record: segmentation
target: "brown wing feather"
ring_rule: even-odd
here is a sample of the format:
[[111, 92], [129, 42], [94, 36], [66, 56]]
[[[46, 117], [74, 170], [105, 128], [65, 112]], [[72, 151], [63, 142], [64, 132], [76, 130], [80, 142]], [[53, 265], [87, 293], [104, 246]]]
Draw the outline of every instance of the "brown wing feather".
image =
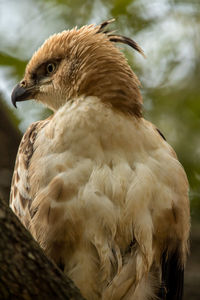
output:
[[27, 227], [29, 226], [29, 220], [30, 218], [29, 209], [32, 202], [29, 191], [30, 191], [29, 180], [29, 167], [30, 161], [34, 151], [34, 144], [38, 133], [49, 121], [49, 117], [48, 119], [31, 124], [25, 133], [21, 141], [16, 159], [14, 171], [12, 180], [10, 196], [10, 206], [15, 213], [21, 220], [23, 224]]
[[175, 251], [169, 254], [165, 252], [163, 253], [162, 258], [161, 267], [162, 265], [162, 285], [158, 295], [159, 299], [168, 300], [181, 300], [183, 297], [184, 272], [184, 267], [180, 265], [179, 260], [181, 253], [180, 254], [177, 248]]

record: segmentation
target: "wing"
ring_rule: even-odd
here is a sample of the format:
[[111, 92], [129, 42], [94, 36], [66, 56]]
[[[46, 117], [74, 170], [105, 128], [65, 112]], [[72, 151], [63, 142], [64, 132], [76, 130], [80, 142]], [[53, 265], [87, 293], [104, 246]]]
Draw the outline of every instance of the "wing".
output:
[[[161, 273], [162, 273], [161, 277], [162, 283], [158, 296], [160, 299], [167, 300], [181, 300], [183, 297], [184, 274], [184, 268], [183, 264], [180, 264], [180, 258], [182, 254], [182, 252], [181, 254], [178, 248], [171, 252], [172, 253], [167, 253], [167, 251], [164, 251], [162, 255], [161, 262]], [[166, 141], [166, 138], [158, 128], [155, 128], [162, 138]], [[174, 152], [174, 156], [176, 157], [176, 155]]]
[[183, 296], [184, 271], [184, 267], [179, 264], [179, 256], [180, 254], [178, 250], [177, 250], [172, 253], [168, 256], [165, 251], [162, 256], [162, 287], [161, 287], [159, 295], [160, 299], [167, 300], [181, 300]]
[[164, 140], [166, 141], [166, 139], [164, 135], [162, 133], [157, 127], [156, 129], [157, 131]]
[[[184, 266], [180, 264], [180, 258], [181, 254], [178, 249], [176, 249], [170, 253], [164, 252], [163, 253], [161, 260], [161, 268], [162, 276], [161, 274], [162, 281], [162, 285], [159, 292], [158, 296], [160, 299], [167, 300], [181, 300], [183, 297], [184, 274]], [[166, 138], [158, 128], [155, 128], [162, 138], [166, 141]]]
[[[134, 235], [134, 238], [123, 258], [124, 263], [120, 272], [114, 278], [112, 282], [105, 291], [105, 297], [102, 299], [109, 299], [109, 295], [114, 295], [112, 299], [121, 299], [116, 296], [123, 292], [123, 299], [144, 299], [181, 300], [183, 296], [184, 264], [187, 255], [189, 227], [189, 204], [187, 192], [188, 188], [188, 183], [184, 172], [177, 159], [176, 153], [167, 143], [165, 138], [161, 132], [151, 123], [144, 120], [144, 125], [153, 131], [150, 131], [152, 139], [156, 138], [157, 144], [161, 144], [160, 149], [166, 149], [167, 156], [163, 155], [161, 160], [158, 174], [162, 175], [162, 168], [167, 168], [167, 162], [169, 158], [169, 164], [173, 162], [170, 169], [166, 171], [167, 184], [164, 180], [159, 191], [161, 198], [166, 196], [166, 201], [168, 196], [172, 199], [171, 207], [163, 208], [162, 201], [155, 203], [151, 208], [153, 213], [151, 216], [153, 224], [153, 238], [154, 254], [148, 274], [144, 272], [145, 276], [140, 281], [136, 289], [131, 288], [131, 284], [134, 288], [134, 282], [136, 274], [136, 267], [135, 258], [138, 250], [143, 248], [147, 239], [148, 235], [142, 237], [138, 242], [138, 237]], [[165, 190], [169, 180], [170, 182], [170, 173], [176, 182], [171, 181], [167, 193]], [[138, 214], [142, 215], [142, 209], [146, 208], [140, 206], [141, 208]], [[149, 248], [147, 248], [146, 256], [148, 259]], [[172, 172], [177, 172], [175, 178]], [[173, 197], [169, 194], [172, 189]], [[145, 223], [142, 222], [140, 230]]]
[[30, 126], [25, 133], [21, 141], [18, 151], [16, 159], [14, 171], [12, 180], [10, 196], [10, 207], [19, 218], [25, 227], [29, 228], [30, 216], [29, 209], [32, 202], [29, 191], [30, 191], [29, 180], [29, 166], [34, 150], [34, 145], [38, 132], [49, 122], [50, 118], [43, 121], [39, 121], [32, 124]]

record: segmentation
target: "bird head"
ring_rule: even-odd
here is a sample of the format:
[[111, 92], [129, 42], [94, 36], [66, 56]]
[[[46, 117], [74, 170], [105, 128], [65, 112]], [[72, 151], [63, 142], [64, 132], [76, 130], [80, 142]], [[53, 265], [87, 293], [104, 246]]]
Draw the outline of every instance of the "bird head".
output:
[[141, 95], [139, 89], [139, 81], [127, 62], [126, 58], [116, 46], [115, 43], [119, 42], [127, 44], [139, 52], [143, 55], [143, 52], [136, 42], [128, 38], [106, 30], [106, 26], [113, 20], [105, 22], [98, 26], [92, 25], [85, 26], [79, 29], [68, 30], [51, 36], [44, 43], [33, 55], [26, 68], [24, 77], [19, 84], [16, 85], [12, 93], [12, 102], [16, 107], [16, 102], [34, 99], [41, 102], [54, 111], [58, 110], [62, 106], [69, 100], [73, 100], [81, 96], [95, 96], [108, 105], [110, 105], [119, 110], [140, 116], [141, 114]]

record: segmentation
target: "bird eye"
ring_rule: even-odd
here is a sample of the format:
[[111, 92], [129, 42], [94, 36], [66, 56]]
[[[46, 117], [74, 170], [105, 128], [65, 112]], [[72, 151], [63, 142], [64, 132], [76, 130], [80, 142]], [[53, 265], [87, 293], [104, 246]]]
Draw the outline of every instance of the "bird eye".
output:
[[47, 63], [46, 70], [47, 74], [52, 74], [55, 70], [56, 67], [54, 63], [49, 63], [48, 65]]

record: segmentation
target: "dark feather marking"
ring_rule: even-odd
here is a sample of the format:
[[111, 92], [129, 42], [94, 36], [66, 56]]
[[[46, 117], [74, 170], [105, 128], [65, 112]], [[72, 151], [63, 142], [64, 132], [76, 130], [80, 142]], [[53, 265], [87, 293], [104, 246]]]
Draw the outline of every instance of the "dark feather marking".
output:
[[32, 202], [29, 202], [29, 212], [32, 220], [33, 216], [34, 217], [38, 210], [38, 207], [34, 208], [32, 208], [30, 203]]
[[[108, 24], [109, 25], [111, 23], [115, 21], [115, 19], [110, 19], [112, 20], [108, 20], [104, 22], [101, 24], [100, 23], [99, 31], [98, 29], [97, 33], [104, 32], [105, 34], [104, 30], [105, 26], [106, 28]], [[106, 34], [108, 32], [107, 30]]]
[[157, 127], [156, 129], [157, 131], [164, 140], [166, 141], [166, 138], [165, 137]]
[[172, 213], [174, 218], [174, 222], [177, 223], [178, 215], [178, 211], [174, 204], [172, 204]]
[[18, 171], [16, 173], [16, 181], [17, 183], [20, 179], [20, 177]]
[[26, 154], [23, 156], [24, 160], [23, 163], [25, 168], [28, 169], [30, 160], [32, 156], [33, 152], [33, 147], [37, 132], [34, 131], [38, 129], [37, 128], [38, 122], [31, 125], [31, 126], [25, 134], [23, 138], [20, 146], [19, 153], [21, 153]]
[[50, 215], [51, 207], [49, 205], [47, 216], [47, 221], [49, 224]]
[[130, 253], [132, 250], [136, 245], [136, 241], [134, 238], [126, 249], [124, 254]]
[[167, 254], [167, 252], [164, 252], [162, 256], [162, 285], [160, 289], [158, 297], [163, 300], [180, 300], [183, 298], [183, 294], [184, 272], [184, 268], [180, 265], [179, 258], [180, 254], [178, 250], [176, 250], [171, 254]]
[[13, 211], [14, 209], [15, 214], [19, 216], [20, 215], [18, 211], [14, 205], [13, 207]]
[[59, 269], [64, 272], [65, 266], [65, 264], [64, 263], [60, 261], [57, 265], [59, 267], [57, 268], [61, 268]]
[[13, 195], [14, 193], [14, 198], [16, 198], [18, 191], [17, 187], [15, 186], [14, 185], [14, 190]]
[[33, 155], [34, 148], [34, 144], [38, 133], [48, 122], [46, 122], [48, 119], [44, 121], [42, 121], [36, 122], [32, 124], [25, 134], [22, 140], [20, 147], [20, 153], [26, 154], [24, 155], [24, 159], [23, 163], [27, 170], [28, 169], [32, 155]]
[[115, 21], [115, 19], [111, 19], [111, 20], [106, 21], [102, 23], [99, 27], [99, 31], [98, 29], [97, 33], [102, 33], [106, 34], [110, 41], [113, 42], [117, 43], [117, 42], [126, 44], [128, 45], [140, 53], [144, 57], [145, 57], [144, 53], [140, 46], [133, 40], [127, 37], [120, 35], [112, 34], [113, 32], [104, 29], [111, 23]]
[[33, 148], [35, 140], [37, 135], [37, 131], [34, 130], [37, 130], [37, 122], [30, 131], [26, 140], [26, 142], [24, 146], [24, 152], [26, 156], [26, 160], [25, 162], [27, 169], [28, 169], [31, 157], [32, 157], [33, 153]]
[[23, 209], [25, 209], [27, 205], [27, 199], [25, 198], [19, 193], [19, 197], [21, 205], [22, 205]]
[[127, 37], [120, 35], [115, 35], [109, 34], [111, 35], [108, 35], [109, 40], [112, 42], [116, 42], [123, 43], [128, 45], [137, 51], [142, 55], [144, 56], [142, 57], [145, 57], [144, 53], [140, 46], [133, 40]]

